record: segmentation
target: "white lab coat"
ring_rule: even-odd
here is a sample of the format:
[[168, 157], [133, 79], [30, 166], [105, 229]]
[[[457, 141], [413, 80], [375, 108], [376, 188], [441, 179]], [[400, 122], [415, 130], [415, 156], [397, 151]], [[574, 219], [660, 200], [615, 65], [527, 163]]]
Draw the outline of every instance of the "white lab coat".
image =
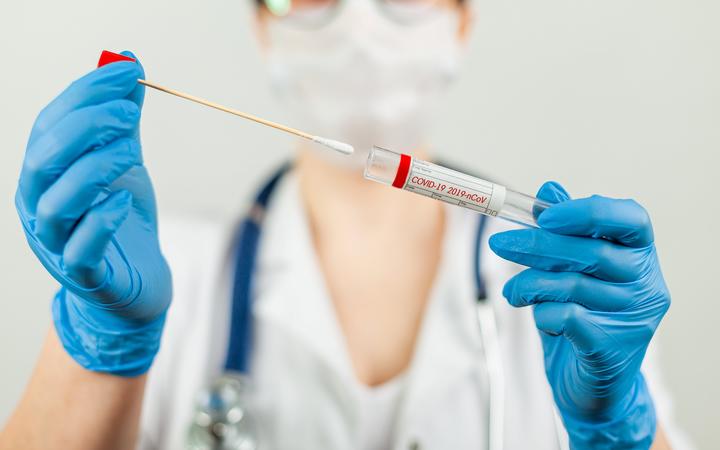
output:
[[[358, 447], [360, 406], [358, 388], [343, 339], [316, 260], [295, 177], [290, 173], [278, 186], [266, 213], [255, 275], [255, 342], [253, 372], [255, 417], [261, 425], [263, 449], [351, 450]], [[475, 288], [473, 280], [473, 240], [479, 215], [449, 206], [447, 230], [441, 264], [419, 334], [416, 350], [407, 374], [395, 426], [393, 449], [456, 450], [484, 449], [487, 437], [487, 394], [480, 350], [481, 342], [475, 316]], [[173, 271], [174, 294], [160, 351], [149, 377], [142, 417], [140, 449], [174, 450], [183, 449], [197, 391], [221, 373], [227, 345], [230, 286], [229, 244], [234, 228], [211, 223], [172, 222], [161, 221], [161, 245]], [[487, 238], [481, 255], [482, 271], [497, 319], [506, 380], [505, 449], [546, 450], [565, 448], [567, 438], [561, 426], [558, 431], [551, 392], [544, 373], [542, 347], [529, 309], [512, 309], [501, 296], [503, 283], [522, 268], [497, 258], [487, 247]], [[644, 369], [665, 429], [671, 428], [667, 398], [648, 364]], [[507, 226], [502, 221], [490, 220], [485, 237]]]

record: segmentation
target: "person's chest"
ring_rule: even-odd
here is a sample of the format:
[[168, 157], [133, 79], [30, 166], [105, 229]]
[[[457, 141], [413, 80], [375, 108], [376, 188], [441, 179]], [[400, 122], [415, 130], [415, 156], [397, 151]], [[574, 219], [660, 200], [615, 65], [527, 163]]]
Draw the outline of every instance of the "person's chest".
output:
[[[510, 310], [501, 297], [500, 290], [507, 276], [494, 259], [488, 258], [484, 277], [489, 286], [488, 299], [497, 315], [506, 385], [505, 412], [488, 410], [488, 381], [481, 341], [475, 320], [475, 286], [470, 276], [472, 264], [470, 252], [453, 252], [438, 272], [422, 322], [394, 415], [390, 418], [392, 431], [387, 449], [486, 449], [489, 413], [504, 415], [506, 449], [557, 449], [553, 403], [545, 381], [541, 352], [529, 311]], [[277, 448], [313, 449], [317, 448], [358, 449], [368, 428], [362, 395], [335, 312], [317, 270], [304, 270], [295, 276], [286, 278], [282, 283], [274, 282], [270, 271], [259, 277], [259, 295], [256, 310], [256, 349], [253, 364], [253, 378], [255, 386], [254, 406], [263, 426], [263, 436]]]

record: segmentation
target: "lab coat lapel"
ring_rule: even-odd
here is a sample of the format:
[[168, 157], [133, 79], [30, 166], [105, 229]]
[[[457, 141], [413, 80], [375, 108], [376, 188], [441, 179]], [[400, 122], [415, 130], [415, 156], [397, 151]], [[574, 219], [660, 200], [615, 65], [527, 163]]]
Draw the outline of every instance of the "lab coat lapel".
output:
[[474, 267], [471, 259], [474, 255], [472, 237], [476, 231], [477, 216], [469, 215], [454, 208], [448, 208], [448, 222], [441, 263], [418, 339], [416, 350], [410, 370], [407, 389], [400, 411], [396, 436], [396, 448], [408, 448], [408, 442], [413, 442], [421, 431], [417, 429], [428, 414], [442, 414], [437, 411], [439, 404], [441, 408], [453, 407], [442, 397], [451, 385], [472, 372], [477, 371], [480, 352], [480, 339], [475, 318], [475, 288], [472, 280]]
[[[272, 288], [279, 295], [261, 296], [264, 300], [256, 306], [256, 313], [263, 320], [267, 320], [290, 332], [316, 356], [320, 362], [342, 377], [352, 377], [352, 368], [345, 349], [344, 342], [325, 284], [312, 243], [309, 227], [294, 174], [290, 173], [279, 187], [263, 233], [258, 285], [257, 289]], [[263, 279], [271, 283], [282, 270], [283, 286], [263, 286]]]

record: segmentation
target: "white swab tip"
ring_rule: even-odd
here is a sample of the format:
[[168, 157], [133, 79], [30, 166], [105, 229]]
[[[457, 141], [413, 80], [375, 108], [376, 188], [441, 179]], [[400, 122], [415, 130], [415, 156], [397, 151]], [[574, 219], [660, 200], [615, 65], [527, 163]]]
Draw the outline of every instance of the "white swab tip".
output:
[[321, 144], [325, 146], [341, 153], [345, 155], [350, 155], [354, 152], [354, 148], [349, 144], [334, 140], [318, 136], [313, 136], [312, 140], [317, 143]]

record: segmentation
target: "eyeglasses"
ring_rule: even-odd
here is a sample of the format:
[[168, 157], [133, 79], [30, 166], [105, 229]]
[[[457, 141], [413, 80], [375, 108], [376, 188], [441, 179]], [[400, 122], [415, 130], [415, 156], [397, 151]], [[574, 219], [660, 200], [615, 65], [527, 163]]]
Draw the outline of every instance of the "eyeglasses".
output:
[[[257, 0], [259, 4], [274, 16], [302, 27], [315, 28], [321, 27], [331, 21], [339, 12], [343, 4], [350, 0]], [[448, 7], [448, 0], [373, 0], [381, 11], [391, 19], [399, 23], [408, 24], [421, 21], [429, 16], [438, 9]], [[466, 0], [451, 0], [461, 3]]]

